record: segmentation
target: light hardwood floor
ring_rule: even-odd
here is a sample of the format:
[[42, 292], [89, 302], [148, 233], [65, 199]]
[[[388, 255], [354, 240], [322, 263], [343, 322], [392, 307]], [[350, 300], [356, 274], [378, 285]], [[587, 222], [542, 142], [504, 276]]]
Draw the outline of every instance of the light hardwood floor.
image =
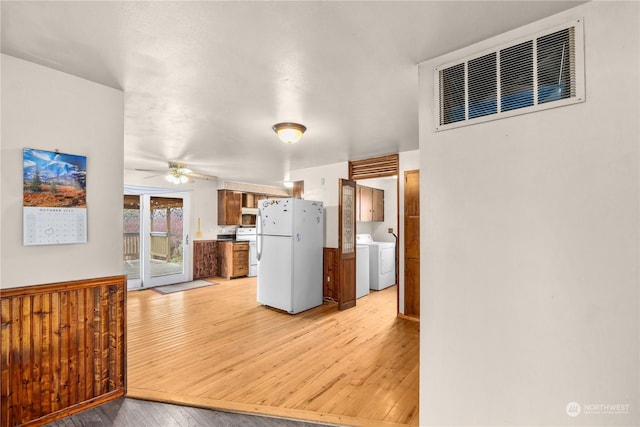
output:
[[256, 303], [256, 278], [247, 278], [228, 281], [216, 277], [217, 285], [172, 294], [162, 295], [152, 290], [128, 292], [128, 396], [212, 408], [354, 426], [418, 425], [418, 359], [419, 323], [396, 317], [396, 288], [392, 287], [358, 299], [356, 308], [341, 312], [330, 303], [293, 316]]

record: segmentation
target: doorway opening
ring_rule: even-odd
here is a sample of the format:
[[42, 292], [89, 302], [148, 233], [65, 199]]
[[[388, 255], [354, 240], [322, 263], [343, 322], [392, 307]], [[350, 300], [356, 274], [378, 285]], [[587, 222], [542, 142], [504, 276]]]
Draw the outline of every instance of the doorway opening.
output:
[[148, 194], [143, 188], [127, 187], [123, 200], [123, 256], [124, 270], [128, 280], [128, 290], [139, 289], [189, 281], [189, 259], [190, 261], [189, 240], [189, 193], [174, 193]]
[[[399, 154], [385, 156], [349, 162], [349, 179], [356, 181], [358, 194], [356, 201], [356, 233], [363, 239], [358, 239], [361, 243], [372, 242], [367, 244], [369, 248], [359, 245], [362, 252], [368, 252], [370, 264], [368, 281], [372, 290], [379, 290], [389, 286], [389, 274], [396, 280], [391, 279], [396, 286], [397, 314], [401, 313], [400, 307], [401, 291], [399, 264], [399, 184], [398, 180], [399, 168]], [[365, 290], [361, 287], [358, 294], [362, 295]]]

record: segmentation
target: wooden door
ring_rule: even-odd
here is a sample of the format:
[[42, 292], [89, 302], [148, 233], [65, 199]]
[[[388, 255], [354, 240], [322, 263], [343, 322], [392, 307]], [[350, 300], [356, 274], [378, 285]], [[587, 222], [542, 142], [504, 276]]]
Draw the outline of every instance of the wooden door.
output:
[[355, 216], [356, 192], [356, 185], [354, 181], [339, 179], [339, 201], [338, 212], [339, 222], [338, 226], [339, 234], [339, 254], [340, 264], [339, 268], [340, 280], [340, 288], [338, 304], [340, 310], [348, 309], [356, 305], [356, 251], [355, 234], [356, 220]]
[[419, 189], [419, 170], [413, 170], [411, 171], [405, 171], [404, 176], [405, 181], [404, 188], [404, 225], [405, 229], [404, 250], [404, 262], [405, 266], [404, 277], [404, 286], [405, 290], [404, 309], [405, 314], [411, 316], [419, 317], [420, 313], [420, 212]]

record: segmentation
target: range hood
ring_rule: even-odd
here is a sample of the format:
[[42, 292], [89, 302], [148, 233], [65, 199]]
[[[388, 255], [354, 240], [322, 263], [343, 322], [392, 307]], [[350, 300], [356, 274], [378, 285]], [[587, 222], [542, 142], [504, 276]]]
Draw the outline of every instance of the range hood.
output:
[[241, 210], [242, 215], [257, 215], [258, 213], [258, 208], [253, 208], [243, 207]]

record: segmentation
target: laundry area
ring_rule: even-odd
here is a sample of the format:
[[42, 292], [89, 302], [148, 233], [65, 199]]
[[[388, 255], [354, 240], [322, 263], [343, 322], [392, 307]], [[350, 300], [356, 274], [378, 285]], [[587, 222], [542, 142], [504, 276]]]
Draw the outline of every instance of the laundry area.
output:
[[396, 246], [395, 242], [389, 242], [375, 241], [370, 234], [356, 234], [356, 240], [357, 244], [356, 249], [356, 294], [358, 298], [367, 294], [369, 290], [381, 290], [396, 284]]
[[358, 202], [356, 212], [357, 223], [356, 246], [356, 298], [364, 297], [372, 291], [377, 291], [385, 289], [398, 283], [396, 253], [397, 237], [397, 177], [386, 177], [360, 180], [357, 184], [357, 192]]

